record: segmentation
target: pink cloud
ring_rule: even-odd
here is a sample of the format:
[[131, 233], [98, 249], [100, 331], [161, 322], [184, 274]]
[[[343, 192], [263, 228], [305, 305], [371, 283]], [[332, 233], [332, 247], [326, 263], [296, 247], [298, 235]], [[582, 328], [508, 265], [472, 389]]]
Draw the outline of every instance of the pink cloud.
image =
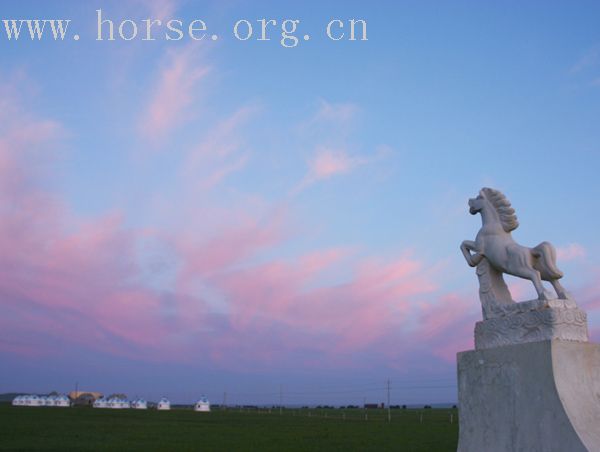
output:
[[195, 191], [199, 189], [202, 192], [219, 184], [227, 177], [245, 167], [250, 157], [250, 153], [244, 143], [244, 128], [259, 110], [257, 106], [249, 105], [237, 109], [231, 114], [218, 122], [206, 132], [196, 145], [186, 154], [182, 172], [187, 184], [187, 190]]
[[312, 162], [310, 166], [310, 176], [316, 180], [328, 178], [337, 174], [347, 173], [359, 165], [363, 163], [362, 159], [356, 157], [352, 157], [342, 151], [334, 151], [327, 149], [320, 149]]
[[347, 123], [354, 119], [359, 111], [358, 106], [352, 103], [331, 103], [324, 100], [320, 100], [318, 109], [310, 122], [338, 122]]
[[367, 348], [380, 338], [401, 329], [403, 324], [416, 307], [415, 299], [434, 290], [433, 285], [421, 276], [422, 264], [403, 257], [387, 264], [373, 260], [357, 265], [350, 262], [351, 276], [335, 284], [314, 285], [314, 281], [325, 272], [343, 264], [345, 252], [340, 250], [330, 250], [326, 252], [312, 253], [294, 262], [278, 261], [229, 273], [214, 281], [229, 302], [232, 324], [236, 335], [253, 334], [257, 331], [270, 329], [274, 324], [283, 329], [279, 340], [287, 340], [296, 347], [315, 348], [324, 352], [337, 354]]
[[336, 150], [324, 147], [319, 147], [316, 151], [315, 155], [309, 163], [309, 168], [307, 173], [304, 178], [294, 190], [294, 192], [298, 192], [316, 182], [328, 179], [338, 175], [349, 173], [358, 167], [366, 163], [366, 159], [356, 156], [352, 156], [342, 150]]
[[586, 257], [586, 252], [585, 248], [581, 245], [576, 243], [571, 243], [571, 244], [561, 247], [556, 248], [557, 253], [557, 257], [558, 261], [570, 261], [580, 259]]
[[178, 6], [179, 2], [174, 0], [145, 0], [142, 2], [149, 10], [151, 19], [159, 19], [163, 21], [168, 20], [174, 18], [174, 15]]
[[206, 276], [225, 271], [264, 250], [278, 243], [282, 237], [281, 222], [280, 218], [273, 218], [266, 222], [262, 222], [250, 219], [246, 222], [225, 227], [211, 235], [195, 236], [193, 231], [178, 234], [173, 240], [175, 247], [182, 261], [179, 277], [180, 284], [184, 286], [196, 277]]
[[600, 309], [600, 269], [596, 268], [593, 268], [588, 277], [588, 282], [579, 288], [572, 289], [574, 297], [580, 306], [589, 311], [594, 311]]
[[[61, 341], [116, 355], [139, 359], [188, 361], [200, 351], [220, 365], [231, 368], [252, 363], [256, 366], [280, 363], [292, 354], [296, 359], [289, 366], [310, 362], [315, 353], [338, 361], [358, 350], [367, 350], [383, 338], [397, 335], [417, 315], [419, 298], [435, 291], [435, 286], [424, 274], [422, 263], [405, 256], [386, 262], [376, 258], [358, 259], [345, 249], [317, 250], [286, 260], [272, 258], [262, 263], [256, 261], [257, 257], [284, 244], [287, 236], [283, 219], [276, 215], [259, 221], [251, 218], [212, 232], [179, 229], [174, 233], [127, 230], [119, 213], [92, 219], [76, 218], [57, 197], [41, 195], [34, 184], [26, 184], [14, 194], [21, 201], [32, 199], [30, 207], [25, 203], [1, 225], [0, 236], [4, 243], [0, 264], [0, 286], [4, 309], [16, 310], [26, 327], [18, 330], [0, 321], [6, 335], [30, 338], [45, 354], [54, 353], [43, 345]], [[146, 286], [139, 279], [140, 270], [136, 255], [137, 242], [148, 234], [169, 241], [178, 261], [174, 291], [169, 295]], [[5, 335], [0, 340], [12, 353], [26, 354], [32, 351], [27, 343], [9, 345]], [[215, 296], [223, 314], [214, 315], [215, 305]], [[348, 276], [339, 277], [339, 269], [346, 267]]]
[[297, 194], [312, 184], [345, 174], [349, 174], [361, 166], [389, 156], [393, 149], [386, 145], [377, 145], [374, 151], [358, 153], [349, 151], [353, 146], [354, 140], [349, 139], [355, 128], [355, 118], [359, 110], [356, 105], [349, 103], [334, 104], [321, 100], [317, 112], [308, 120], [300, 125], [300, 130], [303, 140], [312, 138], [314, 145], [313, 157], [308, 161], [308, 167], [306, 173], [300, 182], [291, 190], [291, 194]]
[[454, 362], [457, 352], [473, 349], [473, 335], [475, 323], [481, 319], [481, 311], [479, 301], [460, 294], [448, 294], [441, 297], [438, 303], [423, 305], [420, 316], [420, 327], [416, 334], [416, 340], [421, 341], [432, 350], [433, 354], [449, 362]]
[[205, 156], [212, 156], [225, 157], [234, 153], [239, 149], [243, 140], [239, 130], [243, 126], [252, 118], [256, 115], [259, 110], [257, 106], [250, 105], [238, 108], [229, 116], [217, 122], [205, 136], [203, 140], [189, 153], [186, 167], [190, 166], [195, 167]]
[[210, 66], [200, 58], [201, 52], [199, 46], [189, 45], [182, 49], [169, 51], [158, 76], [158, 80], [149, 97], [149, 102], [144, 111], [139, 126], [139, 132], [147, 141], [152, 142], [157, 140], [160, 144], [172, 130], [188, 121], [190, 117], [189, 107], [196, 101], [201, 93], [199, 84], [211, 71]]
[[203, 179], [200, 185], [203, 189], [211, 188], [217, 185], [221, 182], [228, 176], [243, 169], [247, 163], [249, 158], [247, 154], [244, 154], [228, 163], [223, 164], [223, 166], [218, 167], [213, 170], [213, 172]]
[[[50, 353], [46, 344], [61, 338], [96, 349], [119, 353], [118, 340], [128, 341], [141, 347], [157, 336], [156, 320], [160, 319], [157, 295], [134, 285], [137, 272], [135, 234], [123, 228], [121, 215], [115, 212], [91, 220], [75, 216], [60, 198], [48, 191], [50, 161], [55, 160], [53, 143], [63, 136], [62, 128], [54, 122], [38, 118], [18, 107], [24, 103], [15, 86], [10, 116], [3, 118], [0, 139], [0, 210], [2, 217], [0, 224], [0, 305], [4, 313], [11, 312], [10, 316], [0, 316], [0, 343], [14, 343], [15, 338], [31, 337], [38, 351]], [[17, 341], [17, 350], [26, 351], [30, 346]], [[137, 328], [122, 324], [122, 319], [137, 323]], [[133, 306], [136, 311], [135, 319], [130, 313]]]
[[[0, 350], [21, 356], [67, 354], [74, 348], [147, 361], [194, 362], [197, 356], [205, 356], [212, 364], [226, 368], [260, 368], [284, 365], [292, 368], [340, 364], [351, 367], [355, 354], [375, 352], [380, 344], [387, 344], [383, 353], [405, 353], [419, 346], [414, 338], [423, 338], [439, 356], [445, 357], [452, 341], [464, 341], [463, 317], [467, 305], [452, 303], [441, 307], [441, 321], [424, 307], [441, 302], [431, 265], [403, 254], [387, 259], [359, 255], [347, 248], [316, 248], [309, 252], [285, 252], [295, 239], [286, 208], [255, 209], [228, 204], [220, 207], [226, 213], [217, 221], [211, 206], [189, 202], [190, 215], [169, 227], [127, 228], [126, 212], [114, 211], [90, 218], [78, 216], [61, 197], [49, 191], [43, 175], [49, 167], [33, 157], [52, 149], [46, 144], [62, 138], [60, 125], [21, 112], [4, 124], [0, 141], [0, 209], [3, 214], [0, 229], [0, 310]], [[242, 155], [238, 147], [222, 143], [245, 121], [250, 112], [241, 109], [221, 123], [198, 151], [228, 158]], [[173, 275], [160, 284], [144, 272], [140, 244], [149, 239], [159, 242], [173, 263], [168, 266]], [[334, 156], [315, 163], [315, 173], [326, 177], [352, 167], [351, 157]]]
[[111, 5], [111, 12], [113, 11], [118, 12], [121, 17], [134, 17], [137, 15], [144, 18], [157, 19], [161, 20], [163, 24], [170, 19], [177, 18], [176, 14], [181, 5], [185, 3], [188, 0], [130, 0], [126, 2], [121, 2]]

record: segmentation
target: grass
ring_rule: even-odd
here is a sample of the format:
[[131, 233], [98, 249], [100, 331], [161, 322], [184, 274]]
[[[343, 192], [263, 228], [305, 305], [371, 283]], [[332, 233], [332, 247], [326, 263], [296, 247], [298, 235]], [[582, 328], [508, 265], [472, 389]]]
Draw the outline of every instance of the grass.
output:
[[0, 404], [0, 450], [201, 450], [205, 451], [258, 450], [312, 451], [325, 450], [364, 451], [375, 450], [416, 451], [456, 451], [458, 430], [456, 410], [444, 409], [410, 410], [392, 410], [392, 423], [387, 423], [387, 412], [383, 410], [368, 410], [365, 421], [365, 411], [357, 409], [349, 410], [332, 409], [326, 410], [309, 409], [295, 410], [285, 409], [281, 416], [278, 410], [244, 411], [232, 408], [224, 411], [216, 410], [209, 413], [199, 413], [183, 409], [168, 411], [107, 410], [87, 408], [55, 408], [13, 407], [8, 404]]

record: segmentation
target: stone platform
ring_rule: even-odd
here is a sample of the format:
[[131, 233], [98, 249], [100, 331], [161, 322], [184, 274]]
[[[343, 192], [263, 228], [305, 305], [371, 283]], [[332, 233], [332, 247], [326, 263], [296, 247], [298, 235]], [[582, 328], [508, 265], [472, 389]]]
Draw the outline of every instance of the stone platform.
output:
[[583, 342], [575, 342], [556, 340], [545, 340], [458, 353], [459, 412], [460, 430], [458, 451], [463, 452], [495, 451], [554, 452], [600, 451], [600, 345]]
[[557, 339], [565, 341], [588, 342], [587, 314], [576, 306], [575, 301], [567, 300], [553, 300], [543, 302], [536, 300], [529, 302], [513, 303], [503, 306], [495, 312], [495, 316], [476, 323], [475, 330], [475, 348], [479, 350], [508, 345]]

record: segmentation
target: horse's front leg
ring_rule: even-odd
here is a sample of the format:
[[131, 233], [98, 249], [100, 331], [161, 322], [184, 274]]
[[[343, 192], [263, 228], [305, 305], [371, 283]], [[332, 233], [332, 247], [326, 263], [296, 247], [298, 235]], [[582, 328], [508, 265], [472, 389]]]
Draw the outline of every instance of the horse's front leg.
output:
[[[484, 257], [483, 254], [477, 252], [476, 242], [467, 240], [462, 242], [461, 246], [461, 250], [469, 266], [474, 267], [478, 265]], [[473, 250], [475, 253], [471, 253]]]

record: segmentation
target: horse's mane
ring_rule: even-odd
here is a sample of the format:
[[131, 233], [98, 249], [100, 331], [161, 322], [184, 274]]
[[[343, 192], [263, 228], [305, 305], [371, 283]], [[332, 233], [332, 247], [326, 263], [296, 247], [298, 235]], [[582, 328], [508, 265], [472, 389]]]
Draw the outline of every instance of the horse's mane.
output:
[[510, 232], [516, 229], [519, 225], [515, 211], [511, 206], [511, 204], [503, 193], [497, 190], [489, 188], [483, 188], [482, 191], [487, 199], [491, 203], [498, 213], [500, 218], [500, 221], [505, 232]]

